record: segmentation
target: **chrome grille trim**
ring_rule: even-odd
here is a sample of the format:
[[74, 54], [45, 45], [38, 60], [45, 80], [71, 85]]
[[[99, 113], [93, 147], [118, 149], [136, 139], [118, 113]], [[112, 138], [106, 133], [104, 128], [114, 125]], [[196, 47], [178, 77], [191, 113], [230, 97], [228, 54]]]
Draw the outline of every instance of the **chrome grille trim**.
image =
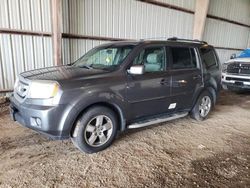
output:
[[14, 90], [14, 96], [19, 102], [23, 102], [26, 98], [29, 92], [29, 88], [30, 82], [31, 81], [27, 80], [21, 76], [17, 77], [19, 78], [19, 83], [18, 81], [17, 85]]
[[227, 71], [228, 73], [239, 74], [250, 74], [250, 63], [248, 64], [249, 63], [234, 62], [236, 63], [232, 63], [227, 66]]

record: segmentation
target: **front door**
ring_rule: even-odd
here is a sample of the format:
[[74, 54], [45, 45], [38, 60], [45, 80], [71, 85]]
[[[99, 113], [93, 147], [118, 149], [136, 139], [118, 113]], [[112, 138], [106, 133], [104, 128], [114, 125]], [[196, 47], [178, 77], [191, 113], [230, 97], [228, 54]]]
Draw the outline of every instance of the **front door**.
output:
[[127, 81], [127, 99], [129, 103], [131, 111], [131, 115], [133, 119], [138, 118], [145, 116], [155, 115], [161, 113], [167, 112], [170, 104], [170, 88], [171, 78], [167, 70], [166, 51], [164, 46], [151, 46], [143, 49], [137, 56], [133, 61], [131, 65], [136, 65], [143, 64], [145, 68], [145, 73], [141, 75], [134, 75], [128, 74]]

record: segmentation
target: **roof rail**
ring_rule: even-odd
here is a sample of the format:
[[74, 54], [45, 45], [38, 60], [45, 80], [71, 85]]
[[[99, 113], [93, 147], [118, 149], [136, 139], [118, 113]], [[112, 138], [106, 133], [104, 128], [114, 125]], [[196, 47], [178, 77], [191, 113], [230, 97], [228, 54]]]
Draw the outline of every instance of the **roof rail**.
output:
[[197, 39], [191, 40], [193, 39], [186, 39], [174, 37], [166, 39], [169, 41], [179, 41], [188, 42], [192, 42], [204, 44], [208, 44], [207, 43], [206, 41], [201, 41]]
[[146, 38], [140, 39], [140, 41], [149, 40], [164, 40], [162, 39], [167, 40], [169, 39], [166, 37], [154, 37], [152, 38]]

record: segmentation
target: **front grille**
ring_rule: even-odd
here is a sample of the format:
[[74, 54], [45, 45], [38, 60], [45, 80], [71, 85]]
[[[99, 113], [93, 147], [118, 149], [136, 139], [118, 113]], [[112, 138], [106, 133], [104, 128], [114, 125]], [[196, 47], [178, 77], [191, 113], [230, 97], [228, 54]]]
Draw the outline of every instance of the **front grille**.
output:
[[28, 93], [28, 89], [29, 87], [28, 83], [26, 83], [23, 81], [19, 81], [15, 89], [15, 92], [19, 97], [24, 98], [26, 97]]
[[226, 80], [231, 81], [231, 80], [236, 81], [249, 82], [250, 82], [250, 79], [242, 78], [230, 77], [226, 77]]
[[233, 63], [232, 63], [227, 66], [227, 71], [228, 73], [239, 74], [250, 74], [250, 62], [249, 64], [237, 62]]

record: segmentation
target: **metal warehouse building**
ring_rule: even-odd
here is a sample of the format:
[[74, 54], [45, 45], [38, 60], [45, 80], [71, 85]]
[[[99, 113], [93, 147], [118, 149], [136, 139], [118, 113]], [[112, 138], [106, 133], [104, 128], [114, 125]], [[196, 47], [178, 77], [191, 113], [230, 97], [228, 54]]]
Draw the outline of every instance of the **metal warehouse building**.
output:
[[0, 92], [5, 93], [12, 90], [15, 78], [22, 71], [54, 65], [66, 64], [75, 60], [94, 46], [111, 41], [131, 39], [156, 38], [163, 37], [169, 38], [173, 36], [190, 39], [195, 38], [202, 39], [215, 46], [218, 54], [222, 63], [229, 58], [231, 54], [237, 53], [250, 46], [250, 0], [244, 0], [156, 0], [51, 0], [1, 0], [0, 9]]

